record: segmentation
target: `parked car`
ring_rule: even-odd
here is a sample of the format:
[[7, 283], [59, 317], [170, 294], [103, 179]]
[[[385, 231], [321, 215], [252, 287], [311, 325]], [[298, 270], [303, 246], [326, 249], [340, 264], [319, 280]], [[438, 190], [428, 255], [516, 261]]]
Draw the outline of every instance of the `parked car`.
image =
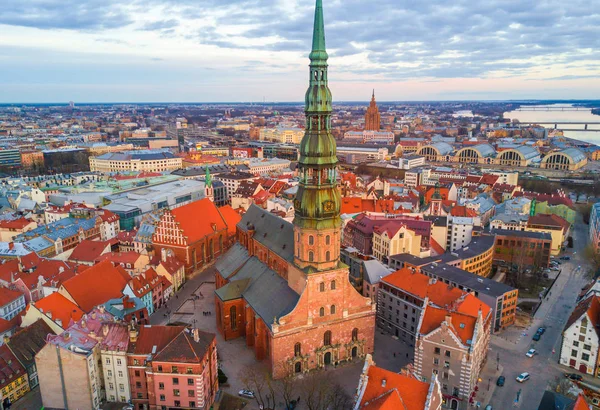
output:
[[516, 380], [517, 382], [522, 383], [530, 379], [530, 374], [526, 372], [522, 373], [516, 378]]
[[534, 349], [530, 349], [526, 354], [526, 356], [530, 358], [534, 357], [537, 353], [538, 352]]
[[485, 410], [493, 410], [492, 405], [490, 405], [488, 404], [485, 408]]
[[537, 333], [539, 333], [541, 335], [545, 333], [546, 329], [545, 327], [539, 327], [537, 331]]
[[562, 260], [568, 261], [572, 258], [570, 256], [563, 256], [559, 258]]
[[565, 377], [569, 378], [570, 380], [577, 381], [582, 381], [583, 379], [584, 378], [580, 375], [575, 373], [565, 373]]
[[254, 399], [255, 397], [254, 392], [250, 390], [245, 389], [241, 389], [238, 394], [239, 396], [251, 399]]
[[539, 341], [541, 337], [541, 334], [539, 333], [535, 333], [532, 339], [534, 341]]
[[500, 387], [504, 386], [505, 382], [505, 377], [503, 376], [499, 376], [497, 380], [497, 386], [501, 386]]

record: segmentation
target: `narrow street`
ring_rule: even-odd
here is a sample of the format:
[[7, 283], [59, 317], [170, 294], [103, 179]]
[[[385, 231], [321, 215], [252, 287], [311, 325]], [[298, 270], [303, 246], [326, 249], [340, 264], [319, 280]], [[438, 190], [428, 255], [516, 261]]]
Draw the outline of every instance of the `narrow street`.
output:
[[[500, 363], [504, 368], [506, 383], [503, 387], [496, 387], [490, 403], [496, 409], [520, 408], [529, 410], [537, 408], [548, 385], [554, 383], [555, 379], [572, 370], [558, 365], [560, 352], [562, 331], [567, 320], [576, 304], [576, 299], [581, 289], [590, 280], [585, 277], [586, 265], [581, 252], [587, 243], [587, 225], [578, 222], [574, 228], [574, 248], [566, 254], [571, 256], [572, 260], [563, 262], [561, 266], [562, 270], [548, 297], [537, 311], [531, 325], [514, 342], [497, 336], [492, 336], [490, 358], [500, 357]], [[530, 380], [524, 383], [518, 383], [515, 379], [521, 372], [528, 372], [531, 376]], [[538, 342], [531, 339], [540, 326], [546, 327], [546, 331]], [[538, 354], [532, 358], [526, 358], [525, 353], [531, 348], [535, 348]], [[519, 401], [515, 402], [519, 391], [521, 391]]]

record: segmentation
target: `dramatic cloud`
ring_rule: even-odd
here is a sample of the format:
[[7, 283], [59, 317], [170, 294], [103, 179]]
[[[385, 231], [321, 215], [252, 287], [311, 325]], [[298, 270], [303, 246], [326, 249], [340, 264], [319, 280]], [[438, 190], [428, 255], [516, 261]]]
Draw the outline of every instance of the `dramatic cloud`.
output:
[[[447, 81], [451, 79], [522, 79], [528, 81], [547, 79], [555, 82], [581, 80], [596, 82], [600, 58], [600, 14], [594, 2], [579, 0], [485, 0], [477, 2], [470, 0], [430, 0], [426, 1], [382, 0], [375, 3], [364, 0], [324, 0], [327, 46], [331, 58], [330, 63], [340, 82]], [[314, 0], [61, 0], [22, 0], [5, 4], [0, 9], [0, 30], [19, 33], [4, 41], [0, 38], [0, 45], [38, 47], [36, 36], [56, 40], [56, 44], [44, 44], [39, 47], [57, 47], [73, 53], [90, 53], [90, 44], [102, 45], [99, 52], [116, 56], [129, 55], [144, 57], [149, 61], [194, 62], [217, 70], [220, 74], [237, 76], [242, 69], [249, 74], [245, 80], [250, 82], [260, 73], [270, 72], [274, 75], [296, 72], [304, 68], [311, 41]]]

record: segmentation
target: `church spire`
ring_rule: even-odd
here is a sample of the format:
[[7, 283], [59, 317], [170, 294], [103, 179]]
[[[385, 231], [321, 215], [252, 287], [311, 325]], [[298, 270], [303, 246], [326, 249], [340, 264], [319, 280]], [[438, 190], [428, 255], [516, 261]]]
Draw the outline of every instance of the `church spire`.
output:
[[295, 212], [294, 224], [295, 234], [295, 264], [299, 267], [321, 271], [335, 267], [339, 261], [340, 231], [341, 222], [340, 215], [341, 199], [337, 184], [337, 167], [336, 144], [331, 132], [332, 97], [328, 84], [327, 61], [328, 57], [325, 47], [325, 39], [322, 0], [316, 0], [312, 49], [309, 55], [310, 63], [309, 86], [305, 95], [305, 114], [306, 120], [305, 133], [300, 144], [298, 165], [300, 180], [294, 204]]

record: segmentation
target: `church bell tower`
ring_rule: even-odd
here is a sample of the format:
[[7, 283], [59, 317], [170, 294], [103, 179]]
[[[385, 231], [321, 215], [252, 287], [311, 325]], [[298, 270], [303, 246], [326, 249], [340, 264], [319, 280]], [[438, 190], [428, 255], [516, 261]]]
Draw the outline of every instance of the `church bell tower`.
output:
[[341, 197], [337, 185], [337, 167], [336, 144], [331, 132], [332, 97], [328, 86], [327, 65], [328, 56], [325, 45], [324, 26], [322, 0], [317, 0], [316, 4], [313, 33], [312, 48], [310, 55], [309, 86], [305, 96], [306, 131], [300, 145], [299, 171], [300, 181], [294, 204], [295, 208], [294, 229], [295, 252], [294, 263], [297, 267], [307, 272], [323, 271], [336, 268], [339, 262], [341, 234], [341, 222], [340, 215]]

